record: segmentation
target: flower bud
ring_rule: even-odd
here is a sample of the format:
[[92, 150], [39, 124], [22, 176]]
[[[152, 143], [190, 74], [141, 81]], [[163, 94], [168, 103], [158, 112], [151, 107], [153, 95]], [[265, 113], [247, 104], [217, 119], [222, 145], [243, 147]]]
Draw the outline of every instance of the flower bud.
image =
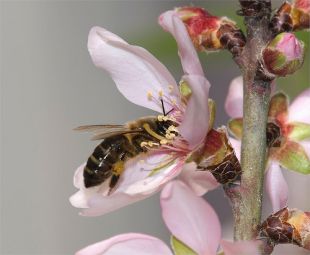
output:
[[296, 9], [300, 9], [299, 10], [309, 14], [310, 12], [310, 0], [295, 0], [293, 3], [293, 4]]
[[213, 51], [221, 49], [227, 49], [235, 56], [240, 54], [242, 49], [245, 44], [245, 38], [241, 30], [237, 28], [235, 22], [225, 17], [220, 17], [214, 16], [202, 8], [194, 7], [182, 7], [176, 9], [176, 13], [184, 23], [196, 49], [200, 50]]
[[285, 76], [293, 73], [301, 67], [303, 63], [304, 57], [304, 44], [296, 38], [294, 34], [290, 33], [281, 33], [274, 38], [267, 46], [263, 51], [262, 54], [264, 65], [267, 70], [271, 76]]

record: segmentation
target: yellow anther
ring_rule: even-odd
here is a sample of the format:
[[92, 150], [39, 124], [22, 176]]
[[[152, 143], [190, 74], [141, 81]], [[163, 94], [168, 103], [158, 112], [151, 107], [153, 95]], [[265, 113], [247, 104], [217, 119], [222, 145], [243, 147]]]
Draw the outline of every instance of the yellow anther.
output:
[[168, 121], [168, 117], [167, 116], [163, 116], [163, 121]]
[[152, 100], [152, 98], [153, 96], [151, 91], [149, 91], [148, 90], [147, 95], [148, 100]]
[[153, 147], [155, 145], [156, 146], [160, 144], [150, 141], [149, 140], [148, 145], [149, 147]]
[[159, 92], [159, 97], [162, 98], [163, 96], [163, 90], [159, 90], [158, 94]]
[[169, 142], [165, 139], [161, 139], [163, 140], [160, 140], [160, 144], [163, 145], [167, 144]]
[[177, 100], [173, 99], [171, 101], [173, 105], [176, 105], [176, 101]]
[[142, 159], [140, 160], [139, 161], [140, 164], [144, 164], [145, 162], [146, 161]]
[[176, 135], [172, 133], [168, 133], [164, 136], [169, 140], [170, 140], [174, 138], [175, 136]]
[[173, 85], [169, 85], [168, 87], [170, 95], [173, 91], [174, 87]]
[[164, 116], [162, 115], [158, 115], [157, 119], [158, 117], [158, 121], [161, 121], [159, 122], [163, 121]]
[[141, 142], [140, 145], [142, 147], [144, 147], [148, 145], [148, 143], [144, 141], [145, 142]]
[[175, 126], [171, 125], [170, 127], [169, 125], [168, 131], [169, 131], [172, 132], [170, 131], [178, 132], [178, 130]]

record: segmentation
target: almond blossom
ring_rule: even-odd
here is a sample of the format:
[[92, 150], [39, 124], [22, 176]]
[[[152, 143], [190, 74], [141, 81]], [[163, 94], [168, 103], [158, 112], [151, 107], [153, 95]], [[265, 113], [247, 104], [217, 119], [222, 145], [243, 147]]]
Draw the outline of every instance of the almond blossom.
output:
[[[283, 92], [274, 93], [275, 87], [272, 88], [274, 94], [271, 99], [268, 119], [280, 127], [280, 145], [269, 149], [266, 176], [266, 188], [272, 204], [274, 213], [287, 205], [288, 193], [288, 187], [281, 170], [283, 168], [305, 174], [310, 174], [310, 112], [304, 109], [305, 105], [310, 105], [310, 88], [304, 91], [289, 105], [287, 96]], [[243, 83], [241, 77], [237, 77], [231, 82], [225, 104], [225, 109], [229, 116], [233, 118], [229, 124], [231, 133], [237, 138], [241, 140], [242, 128], [242, 111], [243, 91]], [[235, 150], [240, 152], [241, 141], [230, 138]]]
[[[96, 66], [108, 72], [119, 90], [128, 100], [136, 104], [162, 113], [164, 107], [168, 115], [161, 115], [157, 117], [163, 120], [171, 120], [177, 125], [172, 127], [179, 135], [170, 136], [160, 141], [160, 146], [156, 144], [148, 144], [150, 153], [140, 156], [126, 162], [124, 171], [119, 180], [117, 187], [110, 192], [106, 182], [92, 188], [85, 188], [83, 177], [84, 164], [77, 169], [74, 178], [74, 186], [80, 190], [70, 198], [72, 205], [79, 208], [84, 208], [81, 215], [95, 216], [107, 213], [129, 204], [145, 198], [162, 188], [164, 184], [176, 176], [185, 177], [188, 185], [200, 195], [218, 186], [218, 184], [210, 173], [206, 172], [196, 173], [194, 164], [184, 165], [189, 155], [203, 145], [206, 136], [212, 125], [209, 120], [208, 95], [210, 85], [204, 75], [199, 59], [185, 28], [180, 19], [171, 12], [167, 12], [160, 17], [161, 25], [174, 35], [178, 44], [179, 53], [184, 73], [179, 86], [168, 70], [153, 56], [146, 50], [140, 47], [129, 44], [118, 36], [103, 28], [95, 27], [91, 29], [88, 39], [88, 50], [93, 61]], [[186, 95], [181, 91], [183, 87], [187, 91]], [[185, 170], [180, 174], [184, 166]]]
[[173, 251], [161, 240], [151, 236], [142, 234], [132, 233], [118, 235], [106, 240], [91, 245], [77, 252], [76, 255], [92, 255], [96, 254], [105, 255], [121, 255], [125, 254], [146, 255], [169, 255], [176, 254], [199, 255], [216, 255], [220, 245], [226, 255], [242, 255], [250, 254], [252, 255], [259, 254], [258, 246], [259, 242], [250, 241], [238, 242], [234, 243], [226, 240], [221, 240], [221, 228], [219, 220], [216, 213], [210, 205], [203, 198], [199, 197], [190, 189], [180, 181], [172, 181], [165, 186], [161, 194], [161, 198], [162, 216], [166, 225], [172, 234], [171, 243]]

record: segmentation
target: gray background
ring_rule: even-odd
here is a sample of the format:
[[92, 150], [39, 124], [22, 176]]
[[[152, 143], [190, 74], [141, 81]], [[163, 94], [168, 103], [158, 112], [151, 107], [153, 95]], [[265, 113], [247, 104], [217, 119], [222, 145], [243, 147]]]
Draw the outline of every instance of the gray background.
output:
[[[164, 33], [156, 23], [158, 15], [167, 9], [191, 3], [198, 3], [217, 14], [233, 15], [237, 7], [237, 1], [205, 1], [77, 1], [0, 1], [1, 41], [0, 60], [1, 100], [1, 254], [72, 254], [77, 250], [87, 245], [114, 235], [127, 232], [140, 232], [150, 234], [168, 241], [169, 234], [161, 220], [158, 195], [104, 216], [93, 218], [78, 217], [78, 209], [71, 207], [68, 198], [76, 191], [72, 183], [73, 172], [89, 155], [96, 143], [89, 141], [89, 136], [73, 132], [72, 128], [84, 124], [107, 123], [120, 123], [152, 113], [127, 101], [119, 93], [108, 75], [93, 66], [86, 48], [88, 32], [93, 25], [103, 26], [124, 38], [131, 43], [141, 45], [149, 50], [162, 61], [177, 78], [181, 76], [181, 68], [176, 52], [176, 46], [170, 35]], [[230, 80], [239, 74], [228, 53], [223, 52], [216, 54], [202, 55], [207, 76], [212, 85], [211, 95], [217, 102], [217, 124], [224, 124], [228, 117], [224, 114], [223, 104]], [[291, 188], [290, 206], [310, 211], [309, 194], [309, 177], [289, 174], [290, 186], [298, 184], [303, 190]], [[218, 212], [224, 227], [224, 237], [231, 238], [230, 209], [220, 189], [209, 193], [206, 197]], [[302, 88], [292, 90], [290, 86], [284, 84], [284, 89], [292, 95], [296, 95]], [[304, 78], [307, 71], [302, 73], [302, 79], [307, 81], [304, 87], [309, 85], [309, 77]], [[278, 254], [293, 254], [287, 246], [284, 251]], [[302, 70], [306, 70], [310, 67], [307, 61]], [[300, 250], [300, 254], [307, 254]]]

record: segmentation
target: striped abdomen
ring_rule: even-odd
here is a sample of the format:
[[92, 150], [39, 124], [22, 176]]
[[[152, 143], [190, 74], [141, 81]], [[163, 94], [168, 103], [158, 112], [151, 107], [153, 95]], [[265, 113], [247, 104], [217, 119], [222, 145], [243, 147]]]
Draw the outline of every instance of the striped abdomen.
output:
[[86, 165], [84, 169], [84, 183], [86, 188], [87, 188], [99, 185], [111, 177], [109, 186], [112, 188], [116, 185], [118, 179], [124, 168], [124, 164], [127, 160], [136, 156], [140, 153], [146, 151], [146, 148], [141, 147], [141, 143], [145, 141], [150, 141], [155, 140], [149, 134], [142, 132], [138, 133], [133, 133], [113, 135], [104, 139], [95, 149], [91, 156], [89, 157]]

